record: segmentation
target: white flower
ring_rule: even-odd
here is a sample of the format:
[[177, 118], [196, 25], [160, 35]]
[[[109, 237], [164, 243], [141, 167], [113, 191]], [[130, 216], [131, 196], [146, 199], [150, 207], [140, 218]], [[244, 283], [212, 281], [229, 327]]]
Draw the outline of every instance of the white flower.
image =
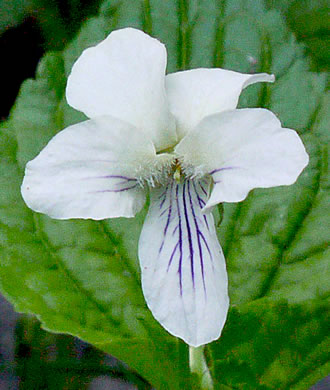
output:
[[163, 44], [136, 29], [128, 28], [112, 32], [103, 42], [84, 51], [73, 67], [67, 86], [66, 95], [69, 104], [87, 115], [90, 119], [66, 128], [54, 137], [35, 159], [27, 164], [22, 189], [24, 200], [31, 209], [59, 219], [78, 218], [100, 219], [118, 217], [133, 217], [144, 205], [147, 191], [150, 190], [150, 208], [143, 227], [139, 243], [139, 258], [141, 267], [143, 292], [148, 305], [154, 316], [168, 331], [193, 346], [205, 344], [219, 337], [225, 321], [229, 304], [225, 260], [216, 235], [212, 213], [206, 212], [219, 202], [241, 202], [253, 188], [293, 184], [307, 163], [308, 158], [303, 145], [295, 131], [283, 128], [276, 116], [266, 109], [236, 109], [240, 93], [246, 86], [261, 81], [272, 82], [275, 77], [265, 74], [248, 75], [220, 69], [197, 69], [165, 75], [166, 61], [166, 50]]

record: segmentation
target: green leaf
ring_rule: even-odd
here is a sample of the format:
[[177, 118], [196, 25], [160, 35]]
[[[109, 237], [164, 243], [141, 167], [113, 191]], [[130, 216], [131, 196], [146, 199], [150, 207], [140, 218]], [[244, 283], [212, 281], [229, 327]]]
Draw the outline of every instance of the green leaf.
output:
[[286, 19], [288, 25], [295, 34], [299, 41], [303, 42], [306, 46], [306, 51], [311, 58], [313, 69], [326, 71], [329, 70], [330, 49], [329, 48], [330, 27], [329, 16], [329, 4], [327, 0], [320, 0], [316, 1], [310, 0], [266, 0], [266, 2], [270, 8], [274, 8], [281, 10]]
[[[73, 334], [122, 359], [158, 389], [174, 389], [190, 388], [187, 346], [166, 333], [152, 317], [142, 296], [137, 255], [137, 243], [145, 213], [145, 209], [136, 218], [101, 221], [56, 221], [30, 211], [21, 199], [20, 186], [26, 162], [38, 154], [52, 136], [68, 125], [84, 120], [83, 114], [76, 112], [66, 104], [64, 95], [66, 78], [74, 62], [85, 48], [102, 40], [112, 29], [128, 26], [143, 28], [166, 44], [168, 51], [168, 71], [203, 66], [223, 66], [237, 71], [250, 72], [266, 71], [275, 73], [278, 81], [273, 85], [255, 85], [244, 91], [239, 106], [262, 106], [271, 108], [286, 126], [297, 129], [302, 135], [310, 156], [310, 164], [294, 186], [254, 190], [245, 202], [224, 206], [224, 217], [217, 231], [226, 255], [232, 308], [222, 337], [210, 347], [209, 363], [213, 369], [214, 380], [219, 388], [270, 389], [306, 389], [324, 374], [324, 369], [315, 367], [325, 363], [324, 318], [322, 312], [328, 292], [325, 273], [327, 240], [325, 226], [328, 191], [326, 176], [327, 161], [326, 114], [327, 101], [324, 97], [325, 75], [310, 73], [303, 49], [288, 31], [280, 14], [273, 10], [268, 11], [262, 0], [202, 1], [123, 0], [117, 3], [109, 0], [104, 2], [97, 17], [88, 20], [74, 40], [61, 52], [47, 54], [40, 63], [35, 80], [29, 80], [24, 83], [9, 122], [1, 127], [0, 142], [0, 288], [18, 311], [36, 314], [45, 328], [51, 331]], [[315, 331], [314, 340], [303, 333], [312, 326]], [[306, 351], [308, 358], [302, 364], [300, 358]], [[268, 349], [261, 348], [267, 338]], [[301, 331], [304, 337], [295, 337]]]
[[292, 389], [296, 390], [309, 389], [310, 384], [316, 382], [320, 377], [328, 375], [330, 366], [328, 359], [329, 338], [327, 338], [329, 317], [326, 303], [321, 301], [308, 302], [303, 305], [289, 305], [285, 302], [277, 301], [276, 303], [263, 299], [232, 309], [229, 314], [226, 327], [220, 342], [210, 345], [210, 352], [214, 361], [213, 366], [214, 376], [217, 382], [215, 388], [220, 390], [229, 388], [236, 389]]

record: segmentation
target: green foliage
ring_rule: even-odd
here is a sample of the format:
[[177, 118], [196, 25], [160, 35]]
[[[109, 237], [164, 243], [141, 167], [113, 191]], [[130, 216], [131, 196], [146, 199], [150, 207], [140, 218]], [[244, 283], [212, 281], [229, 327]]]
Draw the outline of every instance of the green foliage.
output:
[[306, 302], [302, 305], [289, 305], [284, 302], [278, 301], [274, 303], [265, 299], [256, 301], [232, 309], [227, 320], [227, 325], [219, 342], [210, 345], [210, 354], [214, 360], [213, 366], [214, 376], [217, 380], [215, 388], [220, 390], [228, 388], [239, 389], [308, 389], [311, 383], [316, 382], [323, 373], [324, 377], [329, 372], [328, 353], [329, 344], [324, 339], [323, 335], [327, 333], [329, 318], [325, 302]]
[[330, 55], [330, 44], [329, 46], [330, 37], [329, 1], [325, 0], [266, 0], [266, 2], [270, 8], [275, 8], [282, 11], [286, 18], [288, 25], [295, 34], [300, 42], [301, 40], [307, 47], [306, 51], [312, 59], [314, 70], [322, 71], [329, 71]]
[[326, 225], [328, 196], [326, 123], [328, 116], [328, 98], [324, 98], [325, 76], [308, 72], [309, 66], [301, 46], [296, 43], [277, 11], [267, 10], [262, 0], [202, 1], [123, 0], [117, 3], [109, 0], [104, 2], [98, 16], [87, 21], [77, 36], [63, 52], [48, 53], [41, 62], [35, 79], [24, 83], [10, 119], [0, 130], [0, 288], [18, 311], [36, 314], [45, 328], [51, 331], [73, 334], [125, 361], [158, 389], [190, 389], [187, 346], [168, 335], [152, 317], [142, 297], [136, 253], [137, 243], [145, 212], [141, 212], [136, 218], [101, 221], [56, 221], [30, 211], [20, 197], [20, 185], [25, 164], [41, 150], [53, 135], [68, 125], [84, 119], [83, 115], [67, 106], [64, 95], [66, 78], [73, 63], [83, 49], [100, 41], [113, 29], [125, 26], [144, 28], [165, 43], [169, 52], [168, 71], [201, 66], [221, 66], [243, 72], [267, 71], [276, 73], [277, 81], [274, 85], [256, 85], [246, 90], [239, 101], [241, 106], [266, 106], [273, 110], [286, 126], [297, 129], [301, 133], [310, 155], [310, 164], [294, 186], [254, 191], [244, 203], [224, 206], [224, 217], [218, 231], [226, 256], [230, 283], [231, 311], [222, 337], [208, 348], [208, 357], [217, 389], [306, 389], [326, 374], [326, 300], [328, 292], [326, 279], [327, 233]]

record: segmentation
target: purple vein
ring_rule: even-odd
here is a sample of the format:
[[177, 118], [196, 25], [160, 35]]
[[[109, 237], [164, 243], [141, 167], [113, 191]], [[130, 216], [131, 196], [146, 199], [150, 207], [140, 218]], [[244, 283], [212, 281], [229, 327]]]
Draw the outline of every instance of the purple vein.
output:
[[[206, 202], [199, 196], [194, 180], [193, 183], [193, 185], [197, 198], [199, 205], [201, 209], [205, 206]], [[206, 192], [205, 193], [206, 195]]]
[[206, 196], [208, 196], [208, 193], [207, 192], [200, 182], [199, 181], [199, 185], [202, 191], [205, 195]]
[[158, 199], [160, 199], [164, 196], [166, 196], [168, 187], [168, 184], [165, 188], [165, 189], [158, 197]]
[[131, 178], [121, 175], [106, 175], [104, 176], [99, 176], [99, 178], [112, 178], [117, 179], [117, 178], [126, 180], [127, 181], [136, 181], [136, 179], [135, 178]]
[[176, 226], [173, 231], [172, 234], [173, 237], [176, 232], [179, 226], [180, 225], [176, 225]]
[[207, 219], [207, 217], [204, 213], [203, 216], [207, 229], [209, 230], [209, 225]]
[[237, 167], [223, 167], [221, 168], [215, 169], [209, 172], [210, 175], [212, 175], [221, 171], [228, 170], [237, 169]]
[[206, 203], [205, 202], [199, 195], [197, 190], [195, 182], [193, 181], [194, 190], [195, 190], [199, 206], [202, 209], [204, 207]]
[[106, 175], [102, 176], [92, 176], [83, 178], [83, 180], [106, 179], [122, 179], [121, 181], [116, 183], [115, 185], [127, 184], [129, 182], [134, 182], [138, 181], [134, 178], [131, 178], [119, 175]]
[[111, 189], [104, 190], [90, 191], [87, 193], [105, 193], [110, 192], [111, 194], [111, 192], [115, 193], [127, 191], [136, 187], [137, 187], [138, 184], [136, 184], [132, 186], [119, 189], [115, 189], [109, 190]]
[[172, 211], [172, 196], [173, 184], [173, 180], [171, 183], [170, 191], [169, 208], [168, 217], [164, 231], [164, 236], [166, 236], [167, 232], [170, 222]]
[[168, 211], [168, 216], [165, 227], [163, 233], [164, 236], [160, 247], [159, 250], [159, 254], [160, 254], [163, 248], [166, 237], [167, 232], [170, 222], [172, 211], [172, 192], [173, 182], [171, 183], [170, 192], [169, 206]]
[[200, 235], [206, 247], [210, 257], [212, 264], [212, 268], [214, 268], [213, 263], [213, 257], [208, 244], [205, 238], [205, 237], [201, 231], [201, 235]]
[[159, 216], [160, 217], [161, 217], [168, 212], [169, 208], [170, 207], [168, 207], [164, 209]]
[[[206, 202], [199, 196], [194, 180], [193, 183], [194, 188], [197, 198], [200, 208], [201, 209], [205, 206]], [[203, 217], [207, 228], [209, 231], [209, 227], [207, 219], [205, 214], [203, 214]], [[201, 183], [200, 186], [201, 188]]]
[[[213, 264], [213, 257], [207, 242], [202, 232], [201, 235], [201, 236], [207, 249]], [[209, 230], [209, 224], [207, 218], [208, 217], [204, 214], [203, 216], [208, 230]], [[195, 190], [195, 192], [198, 200], [198, 192], [196, 188], [195, 183], [193, 182]], [[201, 183], [200, 186], [201, 188]]]
[[[173, 259], [177, 249], [179, 245], [179, 241], [178, 241], [175, 246], [170, 257], [169, 264], [168, 262], [167, 272], [168, 272]], [[182, 290], [182, 287], [180, 283], [180, 290]]]
[[179, 189], [179, 185], [176, 185], [176, 200], [178, 216], [179, 224], [179, 247], [180, 251], [179, 264], [178, 270], [179, 274], [180, 292], [181, 297], [182, 295], [182, 235], [181, 216], [179, 201], [178, 194]]
[[163, 196], [163, 200], [162, 198], [160, 205], [160, 208], [161, 210], [166, 200], [167, 196], [168, 185], [167, 185], [165, 190], [158, 199], [160, 200]]
[[195, 284], [194, 265], [194, 250], [192, 242], [192, 236], [189, 222], [189, 218], [187, 209], [186, 200], [186, 180], [183, 185], [183, 201], [185, 218], [188, 236], [189, 250], [190, 254], [191, 274], [193, 283], [193, 287], [195, 288]]
[[[205, 296], [206, 294], [206, 287], [205, 282], [204, 267], [203, 256], [202, 247], [200, 239], [200, 235], [204, 236], [203, 235], [199, 228], [195, 212], [191, 194], [190, 189], [190, 181], [188, 181], [188, 192], [190, 204], [191, 209], [196, 230], [196, 233], [199, 251], [200, 260], [200, 264], [202, 273], [203, 284], [204, 290]], [[196, 191], [196, 193], [198, 199], [198, 195]]]

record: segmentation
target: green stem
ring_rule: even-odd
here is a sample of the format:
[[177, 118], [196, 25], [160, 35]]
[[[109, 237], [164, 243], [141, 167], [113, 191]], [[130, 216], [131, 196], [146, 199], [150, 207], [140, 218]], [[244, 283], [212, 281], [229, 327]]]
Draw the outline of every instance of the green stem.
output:
[[189, 361], [190, 369], [191, 373], [196, 376], [201, 390], [214, 390], [213, 382], [208, 366], [207, 366], [204, 354], [204, 345], [196, 348], [189, 346]]

